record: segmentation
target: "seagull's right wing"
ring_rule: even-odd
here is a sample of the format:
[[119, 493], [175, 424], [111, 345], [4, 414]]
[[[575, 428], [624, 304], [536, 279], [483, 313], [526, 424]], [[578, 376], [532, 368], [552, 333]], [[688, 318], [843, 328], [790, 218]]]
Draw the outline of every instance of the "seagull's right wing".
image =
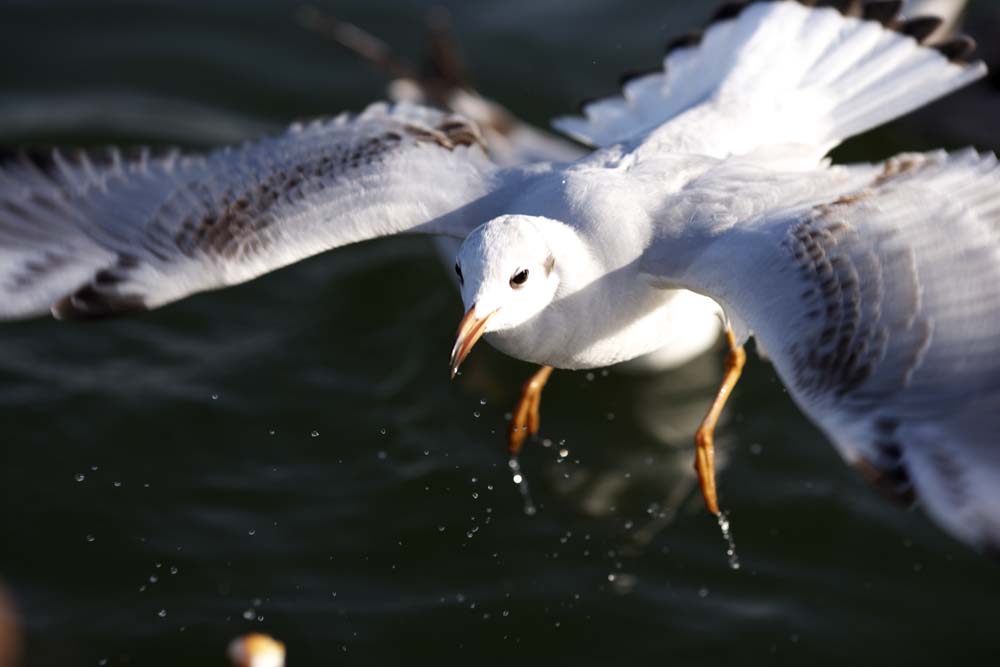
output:
[[839, 142], [901, 116], [985, 75], [984, 63], [966, 63], [975, 45], [967, 36], [929, 45], [942, 20], [925, 16], [902, 21], [898, 16], [902, 2], [848, 0], [816, 3], [806, 0], [779, 2], [730, 2], [722, 7], [705, 32], [672, 42], [661, 69], [626, 79], [620, 96], [602, 98], [582, 106], [583, 117], [558, 118], [553, 125], [567, 134], [596, 148], [624, 144], [639, 160], [665, 153], [686, 153], [722, 158], [742, 155], [788, 168], [811, 169]]
[[461, 238], [497, 211], [505, 176], [484, 153], [476, 126], [463, 118], [410, 104], [374, 105], [362, 113], [293, 127], [280, 136], [199, 156], [170, 155], [126, 160], [112, 149], [101, 164], [83, 154], [74, 158], [55, 151], [44, 163], [21, 156], [0, 165], [0, 319], [26, 318], [50, 311], [58, 318], [89, 319], [156, 307], [200, 291], [236, 284], [328, 249], [376, 237], [405, 232], [444, 234]]
[[[884, 490], [903, 500], [919, 499], [931, 515], [953, 534], [977, 546], [1000, 553], [1000, 167], [995, 156], [970, 152], [902, 155], [883, 164], [781, 176], [731, 163], [691, 184], [671, 207], [675, 221], [664, 220], [663, 237], [652, 244], [641, 262], [654, 284], [692, 289], [716, 298], [734, 320], [744, 322], [767, 352], [792, 395], [808, 415], [820, 425], [848, 461]], [[818, 179], [821, 185], [811, 192], [801, 182]]]

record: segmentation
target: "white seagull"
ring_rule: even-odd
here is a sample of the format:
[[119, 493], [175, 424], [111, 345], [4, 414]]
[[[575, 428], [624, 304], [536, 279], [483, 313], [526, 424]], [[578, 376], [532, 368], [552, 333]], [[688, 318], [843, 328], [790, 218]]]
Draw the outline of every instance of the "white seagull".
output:
[[158, 307], [196, 292], [232, 285], [334, 247], [396, 233], [428, 233], [464, 238], [456, 264], [466, 310], [451, 359], [453, 373], [480, 337], [513, 357], [560, 368], [591, 368], [615, 363], [653, 351], [679, 326], [668, 304], [678, 288], [709, 296], [724, 309], [731, 352], [720, 392], [697, 436], [697, 465], [707, 505], [718, 513], [712, 462], [712, 428], [744, 362], [742, 344], [753, 334], [800, 407], [820, 426], [847, 460], [894, 497], [921, 500], [928, 513], [953, 535], [984, 550], [1000, 550], [1000, 335], [1000, 169], [994, 156], [970, 151], [902, 155], [879, 164], [831, 166], [825, 155], [842, 140], [900, 116], [985, 75], [985, 65], [966, 61], [975, 45], [964, 36], [931, 46], [923, 42], [941, 23], [932, 18], [897, 20], [900, 2], [835, 1], [816, 8], [791, 1], [726, 4], [703, 34], [674, 41], [660, 71], [630, 78], [620, 95], [584, 105], [584, 117], [559, 119], [555, 127], [596, 149], [577, 162], [501, 167], [487, 158], [476, 126], [462, 117], [408, 104], [375, 104], [360, 114], [295, 126], [279, 137], [199, 156], [143, 155], [128, 161], [113, 149], [101, 160], [56, 152], [45, 163], [22, 157], [0, 169], [0, 318], [26, 318], [49, 312], [61, 319], [93, 319]]
[[[427, 15], [428, 44], [428, 66], [422, 71], [395, 53], [388, 44], [357, 26], [308, 6], [299, 9], [298, 18], [303, 26], [335, 41], [391, 77], [387, 92], [392, 101], [425, 104], [461, 115], [476, 124], [491, 160], [501, 166], [516, 166], [536, 162], [572, 162], [584, 157], [588, 151], [579, 145], [528, 124], [498, 102], [482, 96], [472, 88], [450, 33], [448, 14], [438, 7]], [[721, 310], [713, 300], [686, 290], [674, 290], [669, 303], [662, 307], [670, 309], [673, 320], [681, 324], [664, 333], [659, 349], [624, 363], [629, 372], [651, 373], [677, 368], [715, 347], [722, 330]], [[537, 434], [540, 428], [541, 395], [554, 369], [544, 364], [523, 383], [519, 399], [512, 411], [507, 430], [508, 452], [517, 457], [526, 438]], [[435, 247], [449, 272], [463, 239], [435, 236]]]

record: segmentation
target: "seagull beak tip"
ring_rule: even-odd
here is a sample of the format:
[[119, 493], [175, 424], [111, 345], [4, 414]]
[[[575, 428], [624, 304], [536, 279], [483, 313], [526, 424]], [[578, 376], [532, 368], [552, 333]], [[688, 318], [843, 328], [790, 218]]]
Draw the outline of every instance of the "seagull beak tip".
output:
[[451, 369], [451, 379], [456, 378], [460, 366], [471, 350], [474, 345], [485, 332], [486, 326], [490, 318], [495, 314], [495, 310], [480, 319], [476, 314], [476, 308], [474, 304], [467, 311], [460, 324], [449, 364]]

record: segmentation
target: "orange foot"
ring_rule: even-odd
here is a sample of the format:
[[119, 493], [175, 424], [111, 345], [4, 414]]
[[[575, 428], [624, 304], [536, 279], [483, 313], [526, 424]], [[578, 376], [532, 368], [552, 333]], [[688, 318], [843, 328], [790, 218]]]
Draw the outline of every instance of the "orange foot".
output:
[[732, 330], [727, 329], [726, 334], [730, 349], [726, 362], [724, 378], [713, 403], [696, 434], [696, 456], [695, 467], [706, 506], [711, 513], [718, 515], [720, 510], [718, 505], [715, 478], [714, 455], [714, 429], [725, 403], [739, 379], [747, 357], [742, 346], [737, 346]]
[[553, 370], [552, 366], [543, 366], [523, 384], [520, 398], [512, 414], [512, 418], [508, 430], [508, 449], [511, 456], [518, 456], [524, 441], [528, 436], [537, 434], [540, 426], [540, 404], [542, 391]]

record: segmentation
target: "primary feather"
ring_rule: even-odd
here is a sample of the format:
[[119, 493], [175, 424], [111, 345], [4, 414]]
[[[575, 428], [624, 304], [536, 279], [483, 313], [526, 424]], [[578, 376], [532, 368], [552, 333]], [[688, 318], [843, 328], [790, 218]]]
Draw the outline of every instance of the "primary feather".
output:
[[619, 96], [605, 98], [583, 105], [584, 116], [556, 118], [554, 127], [591, 146], [607, 147], [623, 143], [635, 148], [636, 158], [668, 152], [724, 157], [758, 154], [757, 158], [811, 168], [839, 142], [907, 113], [984, 75], [986, 66], [948, 59], [949, 54], [922, 45], [917, 20], [897, 23], [899, 30], [886, 29], [879, 19], [893, 22], [901, 3], [892, 3], [893, 14], [848, 16], [831, 7], [809, 8], [794, 2], [732, 3], [700, 36], [677, 43], [665, 57], [662, 70], [626, 81]]
[[[482, 152], [476, 127], [464, 119], [417, 106], [376, 104], [360, 114], [294, 126], [283, 135], [200, 156], [168, 155], [128, 160], [112, 149], [99, 161], [86, 154], [67, 155], [56, 150], [43, 161], [21, 154], [0, 169], [0, 318], [30, 317], [51, 311], [59, 318], [85, 319], [156, 307], [195, 292], [236, 284], [317, 253], [350, 243], [400, 232], [442, 233], [462, 237], [480, 220], [477, 215], [443, 217], [493, 191], [497, 169]], [[447, 187], [441, 187], [441, 174], [447, 174]]]

